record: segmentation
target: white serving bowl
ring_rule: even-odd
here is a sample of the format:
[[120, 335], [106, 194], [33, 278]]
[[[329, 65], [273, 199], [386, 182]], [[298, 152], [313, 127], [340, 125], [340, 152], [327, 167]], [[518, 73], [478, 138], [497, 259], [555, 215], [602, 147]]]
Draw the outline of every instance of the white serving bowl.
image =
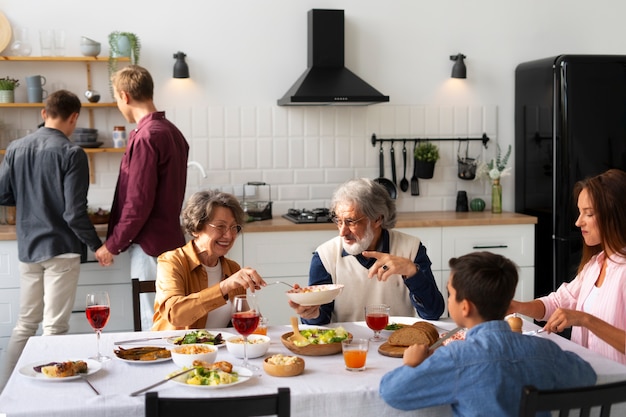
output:
[[200, 360], [209, 363], [214, 363], [217, 356], [217, 352], [218, 348], [215, 346], [204, 344], [186, 344], [184, 345], [178, 346], [171, 349], [171, 356], [174, 363], [180, 367], [186, 367], [188, 368], [193, 367], [193, 362], [196, 360]]
[[100, 43], [90, 44], [83, 44], [81, 43], [80, 47], [81, 53], [85, 56], [91, 56], [95, 57], [99, 55], [101, 51], [101, 45]]
[[293, 289], [286, 292], [287, 297], [294, 302], [303, 306], [313, 306], [326, 304], [334, 300], [341, 292], [344, 286], [340, 284], [328, 284], [324, 285], [310, 286], [297, 289]]
[[[248, 337], [247, 353], [248, 358], [257, 358], [265, 355], [269, 348], [270, 344], [270, 339], [268, 336], [253, 334]], [[234, 356], [238, 358], [244, 358], [244, 349], [243, 338], [242, 336], [228, 338], [226, 341], [227, 350]]]

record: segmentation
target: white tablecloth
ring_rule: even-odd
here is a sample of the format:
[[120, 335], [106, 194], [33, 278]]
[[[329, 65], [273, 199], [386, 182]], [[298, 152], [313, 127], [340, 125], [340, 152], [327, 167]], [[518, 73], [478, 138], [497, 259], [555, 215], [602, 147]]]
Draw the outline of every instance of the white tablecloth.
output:
[[[41, 336], [30, 339], [9, 382], [0, 396], [0, 411], [9, 417], [26, 416], [94, 416], [118, 417], [142, 416], [144, 412], [144, 396], [130, 397], [129, 393], [158, 381], [178, 368], [172, 361], [150, 364], [131, 364], [114, 358], [105, 364], [100, 371], [88, 378], [102, 395], [96, 395], [83, 380], [55, 382], [33, 380], [18, 373], [18, 369], [28, 364], [90, 357], [96, 352], [96, 338], [94, 334]], [[405, 413], [387, 406], [378, 394], [379, 381], [384, 374], [402, 363], [402, 359], [383, 356], [377, 352], [378, 344], [371, 344], [367, 360], [367, 369], [362, 372], [350, 372], [345, 370], [342, 356], [304, 357], [306, 364], [305, 372], [300, 376], [289, 378], [272, 377], [261, 371], [262, 375], [238, 385], [221, 389], [201, 389], [168, 382], [154, 389], [163, 397], [238, 396], [272, 393], [279, 387], [290, 387], [291, 393], [292, 415], [317, 417], [334, 415], [379, 417], [388, 415], [437, 416], [452, 416], [449, 406], [436, 407]], [[565, 349], [574, 351], [592, 364], [599, 377], [598, 383], [626, 380], [626, 366], [613, 362], [555, 335], [541, 335], [554, 340]], [[144, 337], [177, 334], [181, 332], [106, 333], [106, 328], [101, 340], [101, 351], [113, 357], [114, 341]], [[280, 335], [291, 330], [285, 326], [269, 327], [269, 335], [272, 340], [268, 355], [279, 353], [293, 354], [280, 343]], [[373, 332], [362, 323], [340, 323], [356, 337], [370, 337]], [[219, 350], [218, 359], [238, 364], [241, 360], [232, 357], [224, 347]], [[432, 322], [445, 331], [455, 326], [451, 321]], [[164, 341], [136, 343], [136, 346], [168, 344]], [[262, 368], [262, 357], [250, 361]], [[533, 324], [526, 322], [524, 331], [536, 328]], [[233, 334], [234, 329], [222, 329]]]

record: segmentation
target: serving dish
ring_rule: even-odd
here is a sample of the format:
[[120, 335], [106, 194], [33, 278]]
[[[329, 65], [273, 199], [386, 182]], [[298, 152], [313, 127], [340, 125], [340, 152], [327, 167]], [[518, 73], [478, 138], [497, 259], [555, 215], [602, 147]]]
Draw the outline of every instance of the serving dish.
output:
[[[235, 337], [238, 335], [230, 333], [219, 331], [207, 330], [212, 336], [217, 336], [217, 334], [221, 334], [222, 338], [222, 343], [218, 344], [213, 346], [221, 347], [226, 345], [226, 340], [233, 337]], [[180, 345], [179, 341], [183, 340], [184, 336], [189, 333], [193, 333], [195, 331], [186, 331], [185, 333], [178, 336], [174, 336], [166, 338], [167, 342], [172, 345]], [[213, 345], [212, 343], [208, 342], [205, 344]]]
[[[285, 347], [296, 354], [308, 356], [324, 356], [337, 354], [342, 351], [342, 346], [340, 342], [321, 344], [311, 344], [303, 346], [298, 346], [289, 339], [293, 334], [293, 332], [289, 332], [281, 335], [281, 341]], [[348, 332], [348, 339], [352, 339], [352, 334]]]
[[340, 284], [325, 284], [323, 285], [309, 286], [297, 289], [288, 290], [286, 293], [287, 297], [293, 302], [303, 306], [312, 306], [326, 304], [334, 300], [341, 292], [344, 286]]
[[[248, 337], [248, 344], [246, 345], [247, 357], [251, 359], [260, 357], [266, 354], [270, 345], [270, 337], [262, 335], [252, 334]], [[239, 336], [228, 338], [226, 341], [227, 351], [237, 358], [244, 358], [244, 350], [243, 337]]]
[[[264, 371], [269, 375], [277, 377], [290, 377], [299, 375], [305, 370], [305, 361], [301, 358], [297, 356], [294, 357], [281, 355], [274, 355], [264, 359], [263, 365]], [[272, 363], [275, 361], [281, 363]]]
[[[101, 363], [97, 361], [89, 359], [69, 359], [73, 361], [81, 360], [87, 363], [87, 372], [79, 375], [55, 378], [49, 377], [40, 372], [36, 372], [33, 368], [46, 363], [46, 361], [40, 361], [26, 365], [19, 369], [18, 372], [22, 376], [36, 380], [50, 382], [61, 382], [75, 380], [80, 378], [83, 376], [88, 376], [96, 373], [100, 371], [102, 367]], [[62, 360], [56, 362], [63, 362], [68, 360]]]
[[171, 360], [171, 351], [165, 348], [157, 346], [149, 346], [137, 347], [125, 349], [121, 346], [114, 350], [114, 353], [117, 359], [121, 360], [128, 363], [138, 363], [142, 364], [163, 362]]
[[249, 369], [237, 366], [233, 366], [232, 370], [238, 374], [238, 380], [234, 382], [229, 384], [211, 385], [202, 385], [188, 384], [186, 381], [189, 376], [188, 374], [183, 375], [172, 380], [174, 382], [181, 385], [189, 387], [204, 389], [218, 389], [230, 387], [243, 383], [251, 379], [253, 372]]
[[210, 363], [214, 363], [217, 356], [218, 349], [215, 345], [201, 344], [185, 344], [171, 348], [171, 357], [175, 364], [182, 368], [185, 367], [192, 367], [194, 361], [198, 360]]

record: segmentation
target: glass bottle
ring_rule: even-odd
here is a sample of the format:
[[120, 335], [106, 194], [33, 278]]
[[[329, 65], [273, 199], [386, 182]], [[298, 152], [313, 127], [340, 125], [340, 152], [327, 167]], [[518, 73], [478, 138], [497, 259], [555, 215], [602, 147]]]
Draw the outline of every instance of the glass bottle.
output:
[[492, 213], [502, 213], [502, 187], [499, 179], [494, 179], [492, 186]]

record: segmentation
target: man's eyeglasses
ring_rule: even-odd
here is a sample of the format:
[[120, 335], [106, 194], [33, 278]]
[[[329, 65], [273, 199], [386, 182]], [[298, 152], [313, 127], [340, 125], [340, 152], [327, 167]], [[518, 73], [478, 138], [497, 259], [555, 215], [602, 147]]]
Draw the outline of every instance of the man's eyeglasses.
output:
[[365, 216], [362, 217], [358, 219], [340, 219], [336, 216], [333, 214], [331, 218], [331, 220], [339, 227], [337, 228], [342, 228], [345, 224], [349, 229], [353, 229], [359, 222], [365, 218]]
[[242, 231], [242, 226], [240, 225], [227, 226], [223, 224], [219, 225], [216, 225], [207, 223], [208, 225], [209, 226], [213, 228], [221, 234], [219, 235], [224, 235], [229, 231], [234, 234], [238, 234]]

